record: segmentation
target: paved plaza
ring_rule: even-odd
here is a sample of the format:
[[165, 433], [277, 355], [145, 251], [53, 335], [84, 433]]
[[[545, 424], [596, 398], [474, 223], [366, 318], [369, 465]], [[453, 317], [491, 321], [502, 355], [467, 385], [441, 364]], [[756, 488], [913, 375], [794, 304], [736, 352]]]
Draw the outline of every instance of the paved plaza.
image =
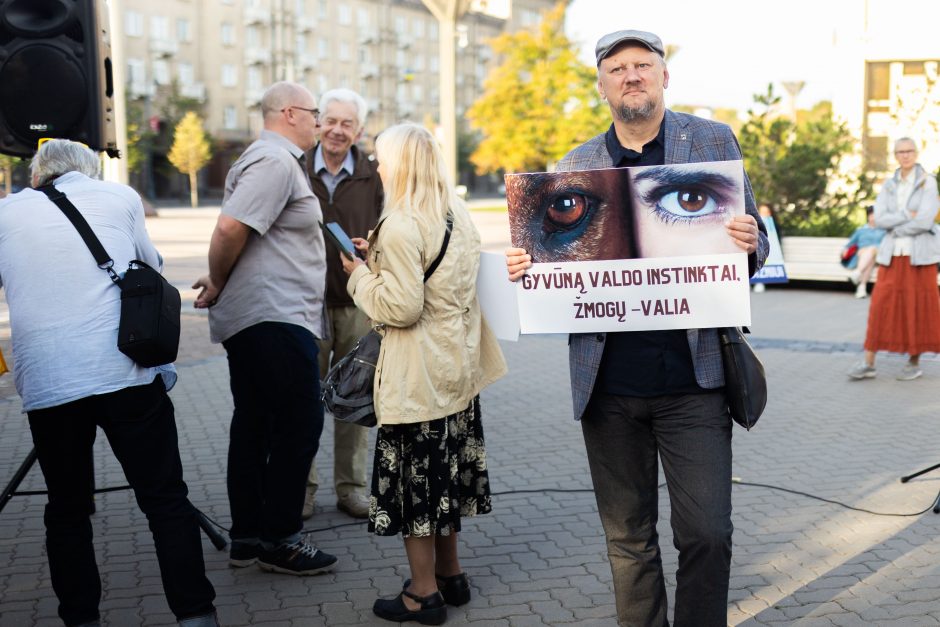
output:
[[[927, 510], [940, 489], [940, 470], [901, 485], [898, 477], [940, 461], [940, 362], [932, 355], [923, 360], [924, 378], [904, 383], [893, 379], [904, 363], [900, 356], [880, 355], [877, 379], [851, 383], [844, 373], [860, 356], [869, 300], [854, 300], [851, 291], [817, 291], [772, 288], [752, 296], [752, 339], [767, 369], [770, 391], [769, 406], [753, 433], [734, 427], [734, 501], [734, 544], [728, 624], [737, 625], [940, 625], [940, 517]], [[493, 514], [466, 520], [459, 547], [473, 586], [473, 600], [461, 608], [448, 608], [448, 625], [510, 626], [563, 625], [615, 625], [611, 578], [578, 423], [572, 421], [565, 336], [536, 336], [502, 344], [511, 372], [482, 395], [490, 475], [495, 495]], [[302, 578], [227, 567], [227, 555], [205, 541], [206, 564], [223, 625], [317, 626], [389, 624], [375, 618], [370, 609], [376, 596], [397, 594], [408, 571], [401, 539], [369, 536], [365, 524], [338, 512], [332, 490], [332, 421], [328, 420], [317, 459], [323, 480], [316, 515], [307, 522], [310, 542], [340, 558], [333, 573]], [[191, 282], [205, 270], [207, 245], [217, 211], [178, 209], [147, 220], [151, 236], [166, 258], [166, 275], [184, 293], [183, 344], [178, 365], [180, 379], [171, 395], [176, 406], [182, 457], [193, 503], [221, 526], [230, 524], [224, 476], [231, 406], [225, 351], [209, 343], [206, 314], [192, 309]], [[102, 622], [113, 627], [175, 625], [164, 598], [148, 525], [128, 490], [98, 494], [94, 526], [103, 585]], [[0, 514], [0, 627], [59, 625], [43, 547], [43, 496], [16, 496]], [[0, 379], [0, 484], [5, 484], [32, 448], [25, 416], [8, 374]], [[99, 489], [126, 483], [103, 437], [96, 444], [96, 481]], [[504, 213], [475, 213], [488, 249], [500, 251], [509, 241]], [[663, 487], [660, 529], [670, 599], [675, 587], [676, 552], [672, 546], [667, 492]], [[801, 495], [747, 483], [764, 484], [812, 494], [876, 512], [912, 515], [886, 516], [852, 510]], [[9, 356], [9, 324], [4, 304], [0, 310], [0, 345]], [[44, 489], [38, 466], [23, 481], [20, 490]]]

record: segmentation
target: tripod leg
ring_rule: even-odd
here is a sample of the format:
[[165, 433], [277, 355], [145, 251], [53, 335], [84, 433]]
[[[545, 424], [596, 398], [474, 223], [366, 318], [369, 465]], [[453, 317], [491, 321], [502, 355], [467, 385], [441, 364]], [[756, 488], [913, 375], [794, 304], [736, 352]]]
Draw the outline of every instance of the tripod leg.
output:
[[900, 478], [900, 482], [905, 483], [914, 478], [934, 470], [940, 467], [940, 463], [934, 465], [921, 470], [909, 475]]
[[38, 455], [34, 447], [24, 460], [10, 481], [4, 489], [0, 498], [0, 511], [2, 511], [6, 504], [12, 497], [22, 481], [28, 473], [33, 464], [36, 460]]
[[210, 540], [217, 550], [222, 551], [227, 547], [228, 543], [224, 536], [219, 531], [209, 520], [204, 513], [197, 508], [194, 508], [196, 512], [198, 524], [202, 530]]

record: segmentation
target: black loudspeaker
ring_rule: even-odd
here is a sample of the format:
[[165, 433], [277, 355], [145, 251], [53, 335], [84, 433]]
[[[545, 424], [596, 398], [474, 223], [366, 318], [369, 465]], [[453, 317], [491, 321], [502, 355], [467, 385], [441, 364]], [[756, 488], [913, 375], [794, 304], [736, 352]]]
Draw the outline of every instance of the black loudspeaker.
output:
[[81, 142], [96, 150], [105, 151], [111, 156], [118, 156], [114, 123], [113, 82], [109, 24], [105, 0], [0, 0], [0, 153], [28, 157], [35, 153], [39, 139], [45, 137], [63, 138]]

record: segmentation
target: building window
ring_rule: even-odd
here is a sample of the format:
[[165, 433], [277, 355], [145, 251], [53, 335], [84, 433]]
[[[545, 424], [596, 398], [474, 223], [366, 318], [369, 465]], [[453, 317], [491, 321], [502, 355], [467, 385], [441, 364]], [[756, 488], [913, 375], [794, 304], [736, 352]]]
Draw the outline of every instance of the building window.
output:
[[361, 7], [357, 9], [357, 26], [364, 29], [368, 28], [370, 24], [370, 15], [367, 9]]
[[139, 37], [143, 36], [144, 23], [143, 16], [136, 11], [128, 10], [125, 15], [125, 31], [127, 36], [135, 37]]
[[329, 42], [326, 38], [322, 38], [317, 40], [318, 56], [321, 59], [325, 59], [329, 58]]
[[126, 79], [128, 83], [138, 86], [143, 86], [146, 82], [146, 75], [145, 64], [142, 59], [132, 58], [127, 59], [127, 75]]
[[413, 32], [416, 37], [421, 38], [425, 37], [425, 20], [421, 17], [416, 17], [413, 21]]
[[327, 0], [319, 0], [318, 7], [318, 15], [319, 19], [324, 20], [328, 19], [329, 15], [328, 2]]
[[249, 26], [246, 30], [246, 45], [249, 47], [259, 47], [261, 44], [261, 35], [259, 29], [255, 26]]
[[238, 127], [237, 110], [234, 106], [226, 106], [223, 110], [223, 128], [230, 130], [236, 129]]
[[339, 46], [339, 60], [344, 61], [350, 61], [350, 47], [348, 42], [342, 41]]
[[260, 68], [253, 66], [248, 68], [247, 73], [247, 83], [249, 91], [260, 90], [263, 88], [263, 80]]
[[164, 60], [154, 60], [152, 66], [154, 81], [158, 84], [163, 85], [167, 85], [170, 81], [169, 68], [168, 63]]
[[226, 46], [230, 46], [234, 45], [235, 41], [234, 27], [231, 23], [223, 22], [221, 25], [221, 43]]
[[432, 73], [435, 73], [439, 71], [439, 58], [436, 54], [429, 59], [429, 68]]
[[179, 83], [185, 86], [194, 84], [194, 72], [192, 64], [187, 62], [181, 62], [177, 64], [177, 72]]
[[395, 18], [394, 22], [395, 28], [395, 33], [400, 37], [407, 35], [407, 25], [406, 20], [404, 16], [399, 15]]
[[903, 65], [903, 75], [925, 75], [925, 63], [918, 61], [906, 61]]
[[870, 100], [887, 100], [890, 96], [890, 64], [886, 62], [872, 62], [868, 64], [867, 98]]
[[190, 21], [181, 17], [176, 22], [177, 39], [181, 42], [189, 42], [192, 40], [191, 33]]
[[230, 64], [223, 64], [221, 67], [221, 82], [223, 87], [233, 87], [237, 86], [237, 73], [235, 65]]
[[306, 0], [295, 0], [295, 4], [294, 11], [296, 16], [304, 16], [306, 13]]
[[338, 23], [344, 26], [348, 26], [352, 24], [352, 12], [351, 8], [348, 4], [344, 3], [338, 6]]
[[151, 16], [150, 21], [150, 37], [153, 39], [160, 39], [164, 40], [168, 39], [169, 32], [168, 27], [168, 19], [163, 16]]
[[326, 92], [329, 88], [329, 80], [326, 75], [320, 73], [317, 78], [317, 83], [319, 92], [321, 95]]
[[297, 34], [295, 38], [295, 52], [298, 54], [304, 54], [307, 49], [306, 42], [307, 44], [307, 37], [303, 34]]
[[872, 136], [864, 139], [864, 151], [865, 161], [868, 170], [873, 171], [882, 172], [888, 170], [888, 138], [883, 136]]

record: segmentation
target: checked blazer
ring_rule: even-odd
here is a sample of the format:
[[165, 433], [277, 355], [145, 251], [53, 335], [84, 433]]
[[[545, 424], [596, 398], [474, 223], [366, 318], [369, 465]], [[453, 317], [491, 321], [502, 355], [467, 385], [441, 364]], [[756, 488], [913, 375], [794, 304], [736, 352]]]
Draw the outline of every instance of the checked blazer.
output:
[[[727, 125], [686, 114], [665, 110], [665, 165], [714, 161], [737, 160], [743, 158], [735, 135]], [[569, 363], [575, 420], [580, 420], [590, 399], [602, 357], [606, 339], [606, 333], [583, 333], [569, 335]], [[687, 333], [697, 382], [702, 388], [713, 389], [725, 385], [717, 332], [713, 329], [688, 329]], [[557, 165], [557, 171], [589, 170], [614, 167], [603, 133], [570, 151]], [[757, 249], [748, 259], [751, 276], [763, 265], [769, 252], [769, 244], [763, 222], [759, 216], [748, 177], [744, 174], [745, 210], [756, 219], [760, 231]]]

